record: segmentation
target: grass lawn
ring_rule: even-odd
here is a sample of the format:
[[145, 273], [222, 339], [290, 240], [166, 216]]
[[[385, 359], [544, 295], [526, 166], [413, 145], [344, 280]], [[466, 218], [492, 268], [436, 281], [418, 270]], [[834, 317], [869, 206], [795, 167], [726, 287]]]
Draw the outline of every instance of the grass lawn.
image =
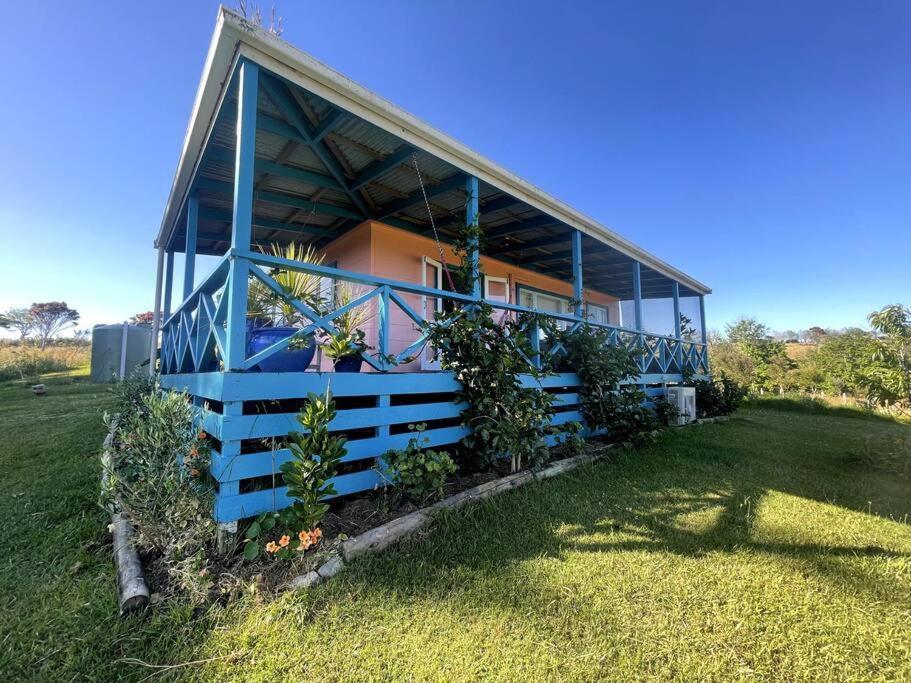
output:
[[21, 385], [0, 385], [0, 670], [3, 679], [105, 680], [176, 679], [298, 680], [677, 679], [911, 679], [911, 426], [846, 410], [804, 411], [785, 401], [767, 400], [743, 410], [731, 422], [671, 432], [654, 447], [615, 458], [441, 518], [424, 538], [356, 565], [324, 586], [270, 600], [253, 594], [231, 606], [198, 610], [176, 603], [124, 621], [116, 617], [115, 582], [102, 517], [95, 505], [102, 412], [109, 402], [104, 389], [80, 382], [50, 385], [48, 395], [37, 399]]

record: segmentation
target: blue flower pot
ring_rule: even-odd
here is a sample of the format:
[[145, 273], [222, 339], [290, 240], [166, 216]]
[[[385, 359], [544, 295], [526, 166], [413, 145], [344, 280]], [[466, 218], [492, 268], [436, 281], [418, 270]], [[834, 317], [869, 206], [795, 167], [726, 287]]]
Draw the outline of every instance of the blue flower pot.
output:
[[[316, 348], [315, 340], [310, 336], [307, 347], [291, 349], [286, 348], [261, 361], [252, 369], [264, 372], [301, 372], [306, 371], [313, 359]], [[260, 352], [277, 342], [287, 338], [297, 332], [299, 328], [289, 327], [259, 327], [247, 329], [246, 353], [248, 358]]]
[[355, 373], [360, 372], [363, 360], [360, 356], [347, 356], [337, 360], [334, 364], [334, 368], [335, 372]]

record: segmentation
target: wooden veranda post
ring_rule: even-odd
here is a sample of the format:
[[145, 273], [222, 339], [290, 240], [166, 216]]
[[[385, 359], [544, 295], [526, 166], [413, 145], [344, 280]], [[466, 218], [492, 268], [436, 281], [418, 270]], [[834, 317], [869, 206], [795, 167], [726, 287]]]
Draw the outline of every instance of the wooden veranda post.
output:
[[164, 295], [162, 321], [166, 321], [170, 318], [173, 283], [174, 257], [174, 252], [170, 249], [166, 251], [166, 258], [164, 278]]
[[573, 283], [574, 312], [577, 317], [582, 318], [584, 313], [583, 298], [582, 252], [582, 233], [578, 230], [572, 231], [572, 261]]
[[[236, 151], [231, 246], [232, 250], [246, 252], [250, 248], [252, 232], [253, 192], [253, 179], [259, 68], [252, 62], [242, 61], [239, 71], [237, 126], [236, 133]], [[231, 260], [228, 281], [228, 299], [225, 370], [242, 370], [246, 355], [246, 321], [248, 290], [249, 262], [244, 258], [234, 255]]]
[[672, 285], [674, 325], [675, 337], [677, 341], [675, 350], [674, 359], [677, 365], [679, 373], [683, 371], [683, 345], [681, 341], [682, 333], [680, 312], [679, 291], [679, 285], [675, 280]]
[[151, 377], [155, 375], [158, 353], [158, 339], [161, 322], [161, 309], [162, 287], [164, 259], [164, 246], [158, 246], [155, 296], [153, 310], [152, 335], [151, 335], [149, 363], [149, 373]]
[[195, 274], [195, 268], [197, 241], [198, 215], [198, 195], [194, 192], [188, 197], [187, 206], [186, 229], [185, 257], [182, 301], [187, 299], [192, 292]]
[[[473, 226], [479, 225], [479, 183], [477, 177], [469, 176], [466, 182], [467, 201], [466, 206], [466, 225]], [[481, 285], [479, 275], [479, 244], [477, 239], [472, 239], [468, 245], [468, 255], [471, 268], [472, 296], [477, 299], [481, 299]]]

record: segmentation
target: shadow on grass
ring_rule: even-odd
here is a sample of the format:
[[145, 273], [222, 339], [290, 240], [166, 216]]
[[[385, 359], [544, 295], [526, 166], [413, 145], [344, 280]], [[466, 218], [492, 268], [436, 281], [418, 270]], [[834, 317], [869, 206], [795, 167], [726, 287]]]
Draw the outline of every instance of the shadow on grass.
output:
[[[765, 419], [750, 418], [669, 435], [657, 446], [641, 452], [621, 453], [611, 462], [587, 466], [558, 480], [533, 485], [490, 504], [440, 518], [433, 533], [421, 542], [406, 545], [402, 550], [373, 560], [364, 572], [355, 572], [375, 589], [405, 590], [409, 594], [432, 590], [462, 568], [481, 575], [502, 573], [521, 561], [542, 557], [565, 558], [567, 552], [613, 553], [654, 551], [698, 559], [713, 554], [753, 553], [798, 566], [801, 570], [857, 592], [911, 606], [911, 595], [902, 591], [898, 578], [862, 562], [865, 558], [908, 559], [911, 555], [875, 544], [804, 543], [762, 539], [754, 527], [770, 491], [832, 504], [834, 495], [858, 503], [845, 493], [851, 488], [851, 474], [838, 469], [841, 460], [828, 457], [798, 459], [788, 450], [763, 459], [762, 455], [794, 437], [793, 430]], [[904, 485], [905, 496], [883, 502], [882, 509], [908, 512], [908, 485]], [[797, 526], [822, 533], [827, 517], [805, 519]], [[403, 562], [419, 562], [420, 569], [410, 571], [397, 564]], [[840, 504], [855, 513], [866, 512], [858, 506]], [[735, 443], [726, 438], [736, 426], [738, 438]], [[701, 523], [687, 524], [695, 516]]]

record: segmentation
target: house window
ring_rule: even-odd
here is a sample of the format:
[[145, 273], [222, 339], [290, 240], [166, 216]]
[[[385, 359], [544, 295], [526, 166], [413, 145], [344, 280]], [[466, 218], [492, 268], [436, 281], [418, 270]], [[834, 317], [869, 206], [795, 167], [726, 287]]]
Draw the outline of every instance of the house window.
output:
[[[570, 298], [517, 285], [517, 293], [519, 305], [524, 307], [533, 309], [543, 313], [567, 314], [571, 313]], [[569, 323], [565, 321], [557, 321], [557, 325], [561, 329], [568, 327]]]
[[610, 324], [610, 319], [608, 307], [592, 304], [587, 304], [586, 309], [586, 316], [589, 321], [601, 324]]
[[496, 302], [509, 303], [509, 283], [508, 278], [502, 277], [484, 276], [484, 298], [489, 301]]

